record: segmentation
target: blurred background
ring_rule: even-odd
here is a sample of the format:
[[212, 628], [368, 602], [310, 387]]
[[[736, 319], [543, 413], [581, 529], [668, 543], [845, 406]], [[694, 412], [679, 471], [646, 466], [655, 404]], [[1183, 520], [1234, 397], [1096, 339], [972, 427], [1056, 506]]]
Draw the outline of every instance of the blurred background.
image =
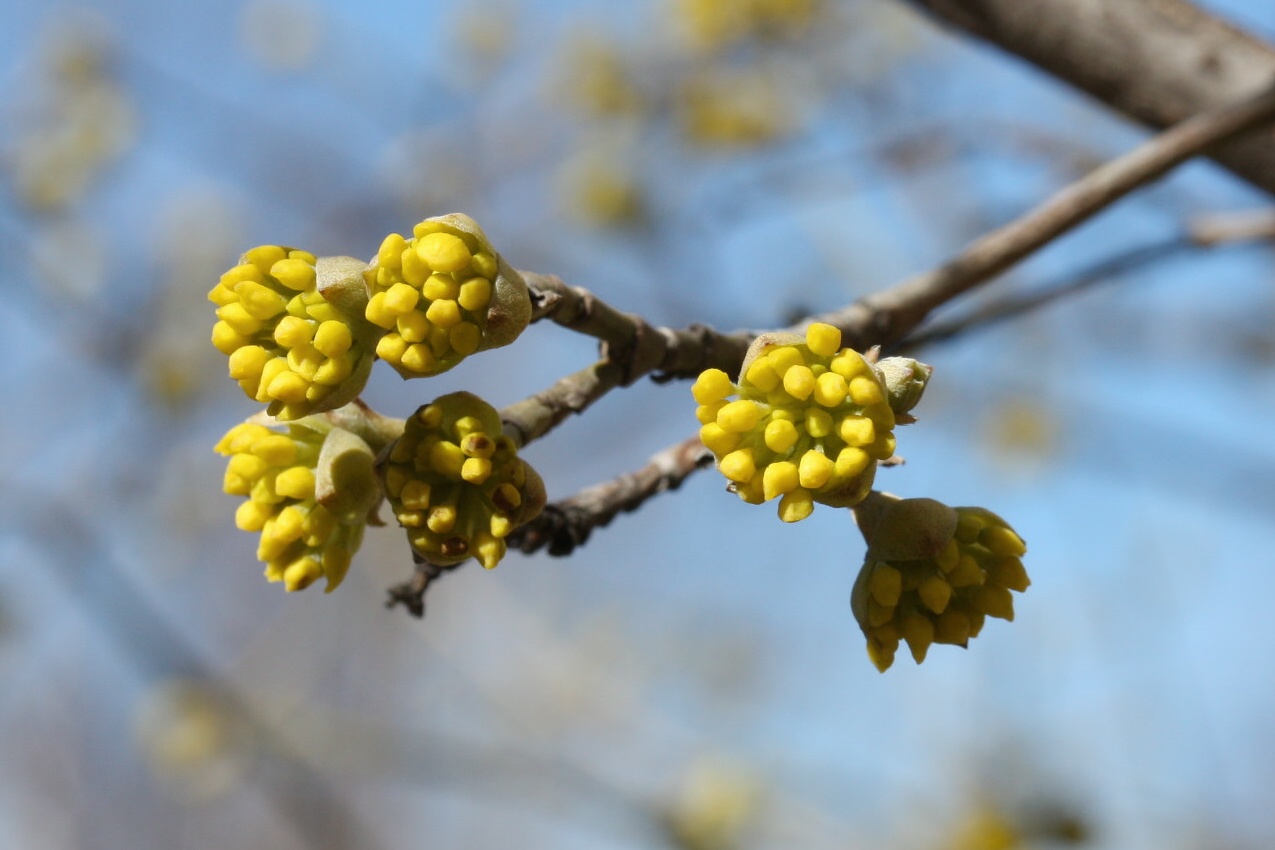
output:
[[[1275, 293], [1270, 243], [1193, 246], [1184, 234], [1203, 217], [1268, 210], [1270, 200], [1208, 164], [1192, 164], [1064, 238], [972, 299], [973, 303], [1096, 275], [1099, 285], [1035, 312], [924, 349], [936, 371], [915, 426], [898, 432], [906, 466], [880, 472], [878, 487], [1001, 512], [1028, 540], [1032, 588], [1018, 600], [1016, 623], [992, 622], [967, 651], [938, 646], [918, 668], [905, 655], [883, 676], [870, 665], [847, 601], [863, 548], [846, 512], [823, 508], [793, 528], [727, 494], [712, 471], [620, 518], [569, 559], [510, 555], [496, 572], [463, 568], [431, 588], [423, 622], [383, 607], [386, 589], [412, 572], [401, 532], [372, 529], [341, 592], [287, 594], [262, 580], [253, 536], [236, 531], [213, 442], [256, 408], [225, 376], [225, 359], [210, 346], [208, 289], [246, 248], [268, 242], [370, 258], [384, 235], [445, 211], [473, 214], [515, 267], [554, 273], [658, 324], [766, 328], [840, 305], [929, 267], [1146, 134], [1020, 62], [937, 30], [897, 0], [523, 0], [99, 2], [82, 6], [13, 0], [0, 5], [0, 339], [6, 401], [0, 439], [0, 847], [45, 848], [934, 848], [1259, 848], [1275, 844], [1274, 620], [1275, 482]], [[631, 469], [696, 428], [688, 386], [640, 383], [607, 398], [526, 451], [556, 499]], [[593, 360], [593, 343], [559, 328], [535, 326], [517, 343], [425, 383], [378, 370], [364, 398], [396, 417], [456, 388], [508, 405]], [[1265, 40], [1275, 40], [1275, 5], [1214, 0], [1204, 3]]]

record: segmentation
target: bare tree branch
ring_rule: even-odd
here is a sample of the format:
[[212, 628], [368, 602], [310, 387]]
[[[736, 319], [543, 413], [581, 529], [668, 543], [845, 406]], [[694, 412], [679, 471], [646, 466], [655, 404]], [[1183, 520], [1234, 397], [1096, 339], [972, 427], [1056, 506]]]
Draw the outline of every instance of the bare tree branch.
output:
[[1198, 217], [1189, 224], [1190, 238], [1199, 246], [1206, 247], [1238, 241], [1255, 240], [1275, 240], [1275, 209], [1213, 214]]
[[1114, 281], [1120, 275], [1192, 250], [1222, 247], [1250, 241], [1275, 239], [1275, 210], [1201, 216], [1189, 223], [1186, 233], [1160, 242], [1123, 252], [1050, 284], [1038, 287], [1029, 292], [1016, 293], [987, 303], [967, 315], [927, 326], [908, 336], [898, 344], [899, 349], [909, 351], [953, 338], [973, 328], [1013, 318], [1102, 283]]
[[967, 315], [926, 326], [903, 339], [897, 347], [900, 351], [911, 352], [931, 344], [952, 339], [971, 329], [1010, 319], [1105, 282], [1110, 282], [1127, 272], [1197, 248], [1189, 237], [1177, 237], [1124, 252], [1048, 285], [1038, 287], [1028, 292], [1016, 293], [987, 303]]
[[[1027, 60], [1139, 122], [1160, 129], [1262, 90], [1275, 75], [1275, 47], [1182, 0], [909, 0], [939, 20], [965, 30]], [[1211, 154], [1215, 160], [1248, 182], [1275, 193], [1275, 147], [1271, 131], [1232, 140]]]
[[518, 529], [509, 538], [510, 546], [529, 554], [546, 547], [550, 555], [565, 556], [587, 541], [594, 528], [608, 525], [618, 513], [633, 511], [651, 497], [664, 491], [677, 489], [683, 481], [697, 470], [712, 464], [713, 456], [695, 436], [669, 447], [651, 457], [647, 465], [636, 471], [585, 489], [568, 499], [549, 505], [537, 519]]
[[[975, 240], [944, 265], [862, 299], [842, 309], [811, 318], [790, 328], [797, 331], [813, 320], [840, 327], [845, 345], [863, 351], [875, 345], [891, 346], [920, 324], [933, 309], [984, 283], [1141, 186], [1223, 140], [1271, 120], [1275, 113], [1275, 87], [1256, 96], [1188, 119], [1071, 184], [1019, 218]], [[506, 433], [521, 446], [545, 434], [571, 414], [581, 412], [607, 392], [655, 371], [657, 380], [694, 378], [710, 366], [735, 374], [755, 333], [744, 330], [724, 335], [700, 324], [681, 330], [650, 326], [639, 316], [618, 311], [584, 289], [568, 287], [556, 277], [523, 272], [532, 290], [533, 314], [602, 340], [602, 360], [502, 412]]]
[[1267, 88], [1262, 93], [1233, 105], [1200, 114], [1177, 125], [1069, 185], [1021, 217], [977, 239], [944, 265], [859, 301], [847, 308], [813, 319], [841, 327], [847, 344], [861, 350], [876, 343], [888, 347], [918, 325], [932, 309], [992, 278], [1139, 187], [1162, 176], [1177, 165], [1228, 138], [1269, 121], [1275, 113], [1275, 88]]

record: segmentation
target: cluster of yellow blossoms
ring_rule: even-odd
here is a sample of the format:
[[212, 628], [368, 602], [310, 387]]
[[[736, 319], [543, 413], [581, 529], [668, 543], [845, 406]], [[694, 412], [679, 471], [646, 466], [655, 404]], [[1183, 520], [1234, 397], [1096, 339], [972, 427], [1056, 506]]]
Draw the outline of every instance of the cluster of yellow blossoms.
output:
[[[535, 515], [544, 504], [543, 484], [503, 434], [499, 414], [471, 394], [453, 394], [421, 409], [404, 431], [402, 421], [383, 419], [356, 401], [377, 358], [390, 362], [403, 377], [424, 377], [447, 370], [471, 353], [511, 343], [530, 322], [530, 295], [520, 275], [501, 260], [476, 223], [462, 214], [429, 218], [416, 226], [412, 240], [391, 234], [369, 264], [350, 257], [323, 257], [273, 244], [249, 250], [208, 294], [218, 309], [211, 342], [228, 357], [230, 374], [250, 398], [267, 405], [266, 414], [232, 429], [216, 447], [229, 457], [225, 492], [248, 497], [235, 514], [238, 528], [262, 534], [257, 556], [266, 563], [266, 577], [296, 591], [326, 575], [330, 591], [343, 579], [369, 517], [388, 490], [396, 514], [419, 554], [444, 567], [474, 556], [490, 569], [504, 556], [506, 534]], [[268, 427], [280, 422], [293, 423], [285, 434]], [[375, 456], [384, 449], [390, 455], [378, 468]]]
[[[475, 351], [512, 342], [509, 332], [512, 323], [514, 337], [526, 326], [531, 307], [525, 286], [511, 269], [501, 267], [499, 258], [475, 224], [465, 216], [443, 216], [418, 223], [410, 240], [397, 233], [385, 237], [375, 259], [364, 275], [370, 294], [365, 313], [367, 321], [385, 330], [376, 345], [377, 356], [393, 365], [404, 377], [431, 376], [447, 370]], [[505, 315], [511, 307], [516, 316]]]
[[893, 456], [895, 416], [882, 378], [860, 353], [841, 347], [841, 332], [833, 326], [817, 323], [810, 325], [803, 341], [774, 334], [759, 337], [744, 363], [737, 386], [720, 369], [705, 370], [693, 385], [702, 442], [717, 457], [719, 469], [744, 501], [757, 504], [779, 497], [779, 519], [792, 523], [810, 516], [815, 502], [844, 508], [858, 503], [871, 489], [877, 462]]
[[[866, 637], [870, 660], [882, 671], [892, 665], [899, 643], [905, 640], [917, 664], [924, 660], [931, 643], [962, 645], [979, 634], [988, 616], [1012, 621], [1014, 614], [1011, 591], [1022, 592], [1031, 584], [1021, 560], [1027, 546], [1005, 520], [985, 509], [968, 507], [951, 508], [929, 499], [900, 499], [874, 494], [881, 503], [858, 513], [870, 548], [852, 594], [852, 609]], [[863, 514], [876, 514], [865, 522]]]
[[474, 556], [486, 569], [494, 568], [506, 552], [505, 536], [537, 515], [545, 503], [544, 486], [535, 470], [517, 456], [512, 440], [502, 434], [500, 416], [490, 405], [468, 392], [448, 394], [421, 408], [407, 421], [402, 435], [392, 447], [385, 468], [385, 487], [397, 520], [406, 529], [413, 548], [431, 563], [446, 567]]
[[234, 514], [238, 529], [261, 533], [257, 557], [266, 564], [265, 575], [270, 582], [283, 582], [289, 591], [300, 590], [325, 576], [329, 592], [341, 583], [361, 542], [366, 516], [344, 516], [317, 502], [316, 473], [322, 446], [331, 429], [313, 420], [289, 424], [285, 433], [255, 422], [246, 422], [232, 428], [215, 447], [217, 452], [230, 457], [223, 484], [225, 493], [247, 497]]
[[226, 272], [207, 297], [218, 306], [212, 336], [213, 345], [229, 357], [229, 372], [249, 397], [268, 405], [267, 413], [282, 420], [293, 420], [321, 410], [329, 410], [351, 401], [365, 383], [373, 358], [360, 322], [327, 298], [319, 286], [320, 262], [324, 271], [348, 272], [357, 261], [346, 258], [317, 259], [309, 252], [267, 244], [246, 252], [238, 265]]
[[729, 3], [718, 0], [675, 0], [673, 13], [692, 48], [707, 53], [715, 53], [746, 39], [797, 38], [809, 32], [818, 21], [824, 0], [733, 0]]

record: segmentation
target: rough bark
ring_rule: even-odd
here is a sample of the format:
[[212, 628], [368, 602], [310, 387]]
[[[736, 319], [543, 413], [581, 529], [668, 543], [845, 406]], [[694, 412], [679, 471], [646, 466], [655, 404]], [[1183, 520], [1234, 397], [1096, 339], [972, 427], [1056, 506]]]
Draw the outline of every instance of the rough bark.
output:
[[[1251, 95], [1275, 82], [1275, 47], [1182, 0], [909, 0], [944, 23], [954, 25], [1015, 54], [1093, 96], [1127, 116], [1159, 130], [1203, 111]], [[1275, 131], [1268, 127], [1218, 146], [1212, 158], [1255, 186], [1275, 194]]]

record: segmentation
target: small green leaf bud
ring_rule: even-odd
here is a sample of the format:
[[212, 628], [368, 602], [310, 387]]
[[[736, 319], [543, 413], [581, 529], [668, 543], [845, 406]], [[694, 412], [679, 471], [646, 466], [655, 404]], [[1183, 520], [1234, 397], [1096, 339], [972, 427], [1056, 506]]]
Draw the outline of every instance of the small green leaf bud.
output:
[[890, 357], [878, 361], [874, 367], [880, 376], [885, 387], [889, 405], [899, 423], [906, 424], [916, 421], [909, 413], [920, 400], [933, 371], [933, 367], [911, 358], [903, 357]]

